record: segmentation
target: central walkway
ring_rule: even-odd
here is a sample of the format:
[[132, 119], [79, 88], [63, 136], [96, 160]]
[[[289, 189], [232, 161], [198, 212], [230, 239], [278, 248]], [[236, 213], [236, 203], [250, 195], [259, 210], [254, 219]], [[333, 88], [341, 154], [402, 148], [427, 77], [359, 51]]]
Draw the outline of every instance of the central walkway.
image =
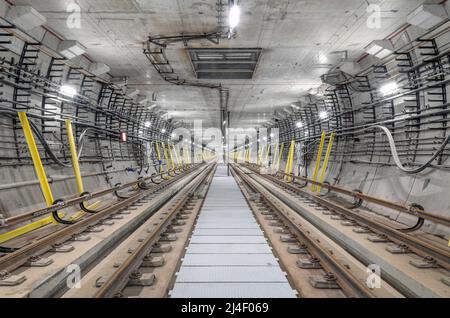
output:
[[296, 297], [296, 293], [290, 286], [284, 273], [281, 269], [266, 240], [234, 178], [227, 175], [227, 166], [219, 166], [215, 174], [182, 263], [180, 270], [177, 274], [175, 285], [170, 297], [179, 298], [278, 298]]

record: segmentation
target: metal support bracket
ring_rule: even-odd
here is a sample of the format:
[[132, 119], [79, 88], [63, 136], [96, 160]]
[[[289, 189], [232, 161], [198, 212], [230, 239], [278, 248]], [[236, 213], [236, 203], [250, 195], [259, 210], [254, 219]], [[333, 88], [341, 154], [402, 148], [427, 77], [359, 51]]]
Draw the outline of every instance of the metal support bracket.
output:
[[156, 279], [156, 275], [152, 273], [143, 273], [136, 271], [130, 275], [129, 280], [127, 286], [152, 286], [154, 283]]
[[319, 259], [312, 257], [308, 259], [306, 259], [302, 258], [296, 261], [298, 267], [304, 269], [321, 269], [322, 267], [320, 263]]
[[332, 274], [327, 274], [323, 276], [311, 276], [309, 280], [310, 284], [315, 288], [320, 289], [340, 289], [340, 286], [337, 284], [335, 276]]
[[26, 280], [26, 276], [24, 275], [11, 275], [9, 272], [5, 271], [1, 271], [0, 274], [0, 286], [16, 286], [21, 284]]
[[53, 259], [47, 258], [43, 258], [39, 256], [31, 256], [24, 265], [24, 266], [31, 267], [44, 267], [48, 266], [54, 262]]

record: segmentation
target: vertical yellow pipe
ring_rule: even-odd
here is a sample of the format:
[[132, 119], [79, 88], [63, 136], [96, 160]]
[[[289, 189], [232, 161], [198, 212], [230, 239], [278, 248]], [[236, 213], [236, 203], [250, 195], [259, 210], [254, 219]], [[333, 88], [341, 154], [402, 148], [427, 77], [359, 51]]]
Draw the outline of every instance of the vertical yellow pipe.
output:
[[70, 120], [66, 120], [66, 128], [69, 145], [71, 153], [72, 163], [77, 187], [79, 194], [83, 193], [84, 192], [84, 188], [78, 160], [77, 148], [75, 142], [72, 126], [72, 124]]
[[175, 169], [176, 168], [174, 158], [173, 159], [173, 154], [171, 150], [171, 148], [169, 143], [167, 143], [167, 151], [168, 151], [171, 163], [172, 169]]
[[167, 149], [164, 142], [161, 142], [161, 144], [163, 151], [166, 162], [166, 166], [168, 172], [169, 171], [172, 165], [171, 162]]
[[[285, 174], [292, 174], [293, 158], [294, 158], [295, 150], [295, 142], [293, 139], [291, 142], [291, 146], [290, 146], [288, 158], [286, 164], [285, 170]], [[285, 179], [290, 182], [292, 179], [293, 178], [288, 176]]]
[[177, 157], [178, 166], [181, 168], [183, 164], [179, 145], [178, 143], [178, 147], [173, 146], [174, 148], [176, 159]]
[[161, 162], [161, 153], [160, 151], [158, 142], [155, 142], [156, 149], [159, 163], [159, 171], [161, 174], [163, 170]]
[[265, 165], [268, 166], [269, 166], [269, 155], [271, 147], [271, 145], [268, 145], [267, 148], [266, 156], [265, 161]]
[[284, 141], [281, 145], [280, 151], [279, 153], [278, 160], [276, 168], [276, 172], [278, 172], [280, 167], [281, 161], [283, 156], [284, 148]]
[[279, 144], [277, 143], [275, 146], [275, 148], [273, 152], [272, 158], [271, 169], [272, 173], [276, 172], [275, 171], [276, 163], [277, 161], [279, 148]]
[[51, 206], [55, 201], [43, 166], [41, 160], [35, 141], [27, 116], [25, 112], [19, 112], [19, 118], [23, 128], [24, 133], [33, 162], [35, 169], [37, 175], [40, 182], [41, 189], [45, 199], [47, 206]]
[[[330, 157], [334, 139], [335, 135], [334, 131], [330, 136], [328, 145], [324, 162], [320, 176], [319, 181], [321, 183], [323, 183], [328, 164]], [[317, 192], [320, 192], [321, 190], [321, 185], [317, 186]]]
[[[317, 176], [320, 168], [322, 155], [326, 136], [326, 132], [324, 131], [323, 130], [322, 134], [317, 155], [316, 163], [313, 175], [313, 179], [311, 180], [315, 181], [317, 180]], [[316, 188], [314, 184], [313, 184], [311, 188], [312, 191], [314, 192]]]
[[260, 147], [260, 152], [258, 158], [258, 163], [256, 163], [260, 166], [262, 166], [262, 159], [264, 155], [264, 147]]

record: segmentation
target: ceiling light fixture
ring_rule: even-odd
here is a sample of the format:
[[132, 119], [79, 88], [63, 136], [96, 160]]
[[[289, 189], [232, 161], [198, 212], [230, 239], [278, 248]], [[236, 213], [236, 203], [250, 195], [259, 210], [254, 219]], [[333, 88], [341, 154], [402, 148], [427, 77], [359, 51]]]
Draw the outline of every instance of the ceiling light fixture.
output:
[[320, 119], [324, 119], [328, 118], [328, 113], [326, 111], [323, 111], [319, 112], [319, 117]]
[[317, 88], [312, 88], [308, 90], [308, 93], [311, 95], [317, 95], [319, 93]]
[[68, 85], [64, 85], [60, 87], [60, 94], [73, 98], [77, 93], [77, 90], [73, 87]]
[[297, 122], [296, 125], [297, 128], [302, 128], [303, 127], [303, 123], [301, 122]]
[[230, 7], [229, 16], [229, 26], [231, 29], [232, 30], [239, 24], [240, 18], [240, 10], [239, 6], [235, 3], [234, 2], [231, 8]]
[[398, 84], [395, 82], [390, 82], [380, 87], [380, 93], [385, 96], [388, 95], [392, 94], [398, 91], [399, 89]]
[[365, 52], [376, 57], [380, 59], [384, 59], [385, 58], [394, 52], [394, 48], [392, 43], [388, 40], [377, 40], [372, 42], [365, 48]]
[[147, 129], [148, 128], [151, 126], [151, 122], [148, 121], [144, 123], [144, 125]]
[[163, 134], [166, 133], [166, 129], [163, 128], [161, 131]]

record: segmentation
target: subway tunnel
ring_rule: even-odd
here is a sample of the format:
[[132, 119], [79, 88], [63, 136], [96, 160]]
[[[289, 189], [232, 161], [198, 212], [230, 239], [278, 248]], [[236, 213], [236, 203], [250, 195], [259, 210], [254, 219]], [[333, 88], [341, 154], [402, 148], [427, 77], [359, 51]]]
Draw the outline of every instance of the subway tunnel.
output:
[[[0, 237], [0, 298], [98, 298], [247, 299], [306, 298], [334, 299], [353, 298], [450, 298], [450, 126], [450, 5], [449, 1], [270, 0], [114, 0], [108, 1], [0, 0]], [[237, 312], [266, 312], [270, 309], [251, 302]], [[191, 313], [207, 309], [192, 304]]]

